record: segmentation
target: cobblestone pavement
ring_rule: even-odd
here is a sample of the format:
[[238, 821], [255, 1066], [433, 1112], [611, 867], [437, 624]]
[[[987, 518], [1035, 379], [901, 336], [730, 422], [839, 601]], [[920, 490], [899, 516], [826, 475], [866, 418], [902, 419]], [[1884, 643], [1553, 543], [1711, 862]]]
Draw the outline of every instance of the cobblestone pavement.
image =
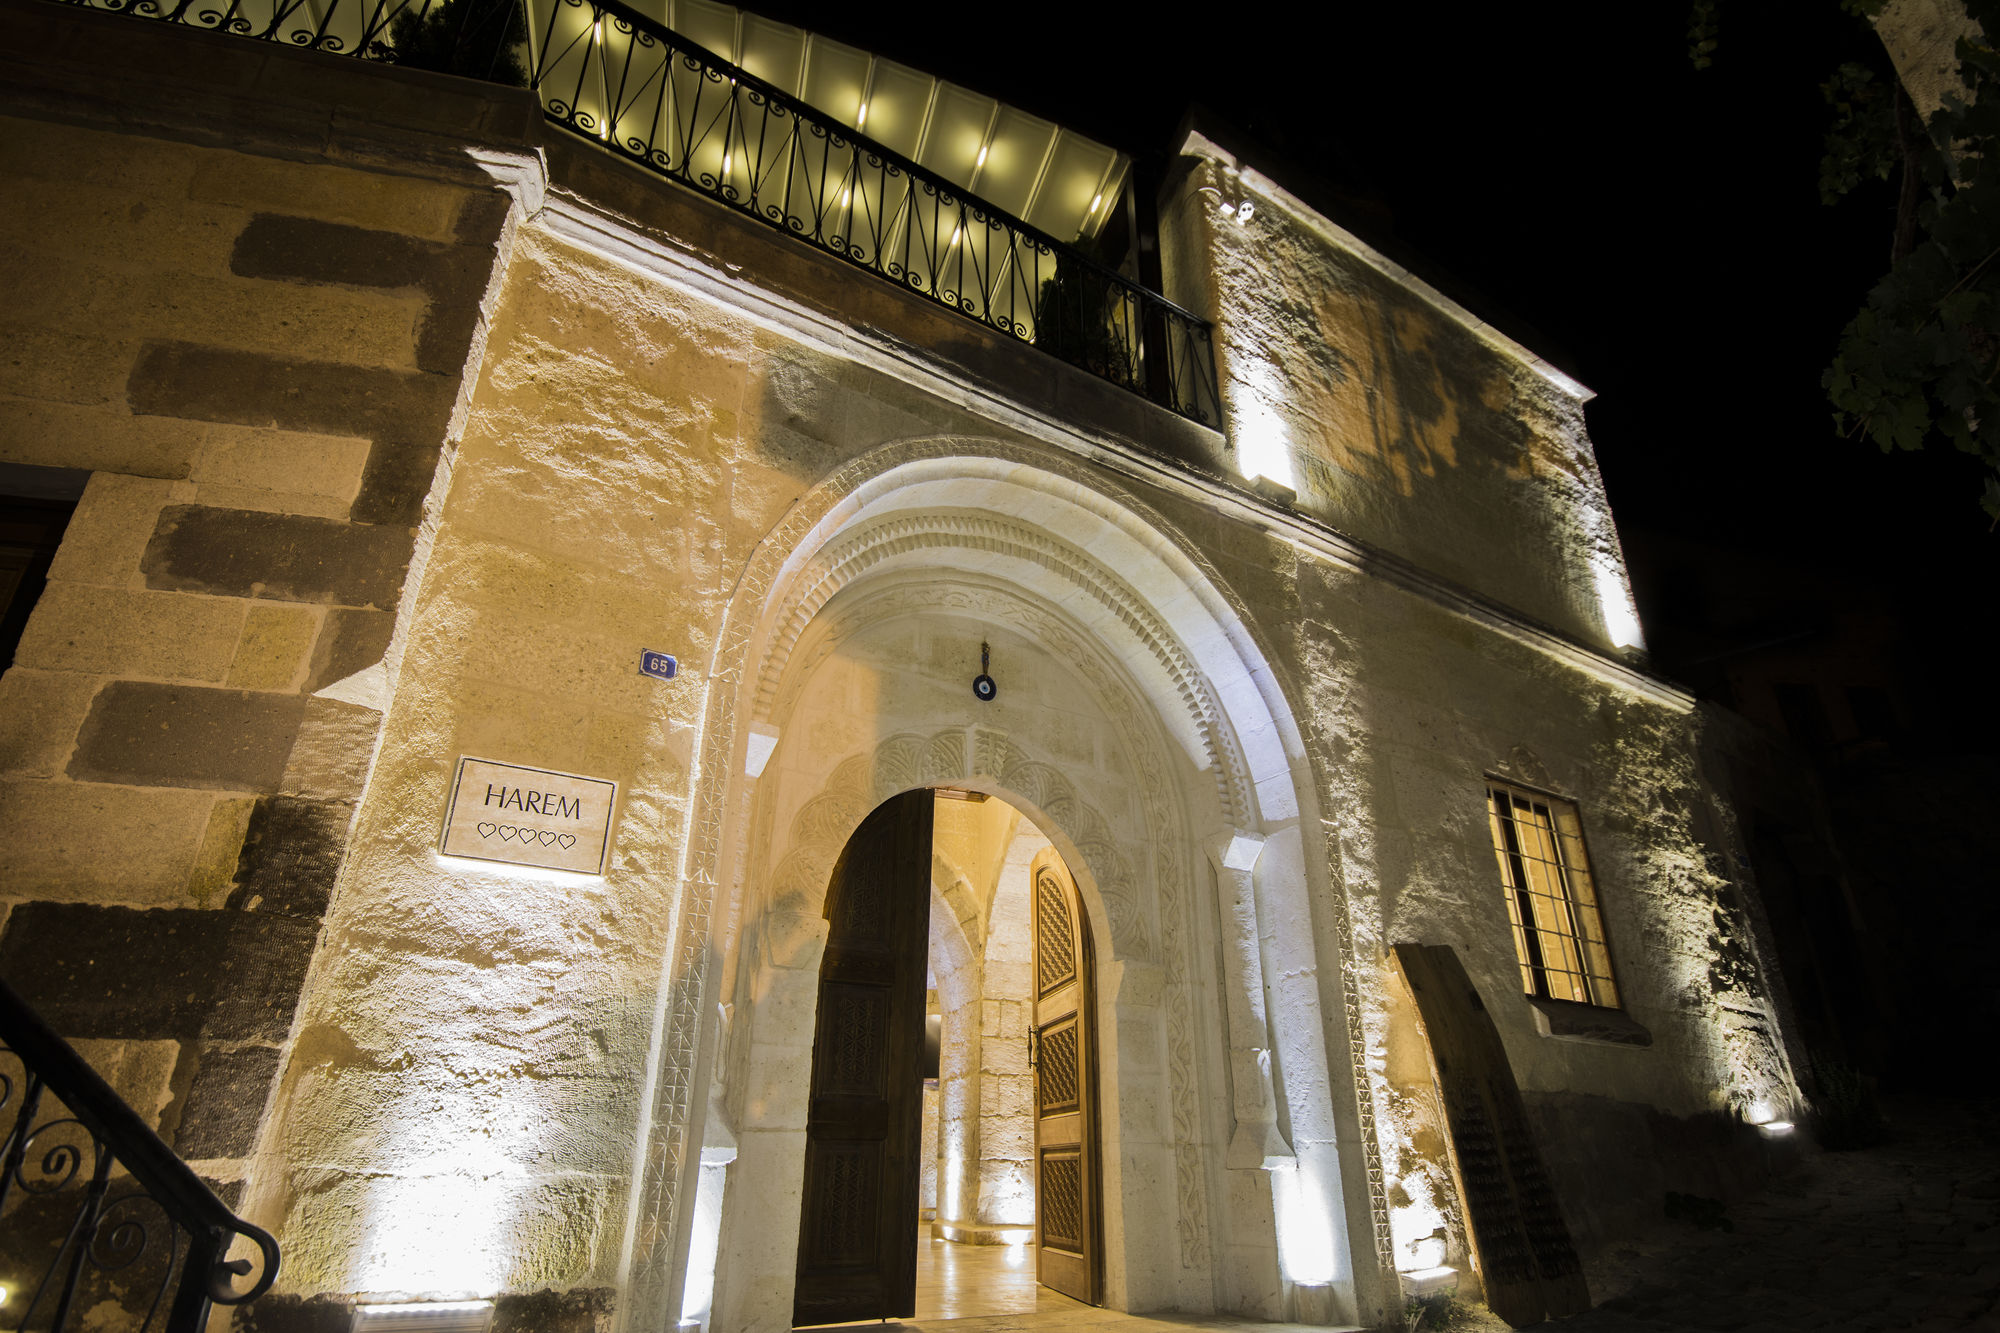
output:
[[1728, 1206], [1732, 1231], [1699, 1231], [1683, 1226], [1661, 1233], [1650, 1245], [1619, 1249], [1589, 1272], [1597, 1309], [1540, 1327], [1565, 1333], [1839, 1333], [2000, 1331], [2000, 1104], [1902, 1103], [1889, 1107], [1894, 1139], [1881, 1147], [1853, 1152], [1812, 1154], [1798, 1171], [1764, 1193]]

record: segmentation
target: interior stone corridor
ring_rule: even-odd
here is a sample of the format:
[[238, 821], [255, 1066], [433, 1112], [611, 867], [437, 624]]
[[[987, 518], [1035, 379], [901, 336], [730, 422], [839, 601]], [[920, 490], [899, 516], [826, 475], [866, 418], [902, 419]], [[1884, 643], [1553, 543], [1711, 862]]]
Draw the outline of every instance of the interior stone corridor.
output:
[[975, 1245], [935, 1238], [926, 1226], [917, 1235], [916, 1322], [1003, 1316], [1046, 1316], [1054, 1319], [1105, 1313], [1037, 1283], [1036, 1256], [1033, 1244]]
[[1041, 1330], [1115, 1329], [1120, 1333], [1235, 1333], [1239, 1330], [1283, 1331], [1311, 1327], [1315, 1333], [1359, 1333], [1317, 1325], [1275, 1325], [1261, 1321], [1168, 1314], [1141, 1317], [1086, 1305], [1037, 1283], [1034, 1245], [975, 1245], [938, 1239], [925, 1225], [916, 1236], [917, 1260], [916, 1314], [908, 1320], [831, 1327], [829, 1333], [845, 1329], [890, 1329], [923, 1330], [948, 1327], [949, 1333], [1037, 1333]]

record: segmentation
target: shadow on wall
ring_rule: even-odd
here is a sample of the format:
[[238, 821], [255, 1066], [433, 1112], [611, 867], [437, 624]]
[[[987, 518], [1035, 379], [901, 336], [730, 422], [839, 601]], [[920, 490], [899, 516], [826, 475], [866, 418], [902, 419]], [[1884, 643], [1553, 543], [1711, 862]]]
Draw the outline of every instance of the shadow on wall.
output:
[[1798, 1136], [1769, 1138], [1731, 1113], [1716, 1111], [1683, 1118], [1635, 1104], [1580, 1093], [1523, 1093], [1524, 1103], [1576, 1244], [1587, 1263], [1619, 1243], [1658, 1229], [1667, 1222], [1667, 1195], [1724, 1203], [1759, 1191], [1796, 1164], [1803, 1149]]

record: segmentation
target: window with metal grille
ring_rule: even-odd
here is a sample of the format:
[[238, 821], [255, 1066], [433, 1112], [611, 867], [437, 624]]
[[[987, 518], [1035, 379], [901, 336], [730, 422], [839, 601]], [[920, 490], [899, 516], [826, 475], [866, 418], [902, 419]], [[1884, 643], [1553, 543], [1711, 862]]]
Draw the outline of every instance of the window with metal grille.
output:
[[1524, 990], [1528, 995], [1611, 1008], [1621, 1007], [1576, 807], [1565, 801], [1491, 781], [1487, 790], [1489, 821]]

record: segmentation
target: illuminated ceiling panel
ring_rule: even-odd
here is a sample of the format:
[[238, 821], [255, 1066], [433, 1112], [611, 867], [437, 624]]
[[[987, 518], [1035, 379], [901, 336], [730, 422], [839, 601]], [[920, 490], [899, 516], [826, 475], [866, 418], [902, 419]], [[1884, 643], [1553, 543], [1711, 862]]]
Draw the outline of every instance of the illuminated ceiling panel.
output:
[[1120, 152], [978, 93], [855, 48], [709, 0], [633, 0], [639, 10], [841, 122], [851, 125], [959, 186], [1066, 242], [1092, 239], [1114, 211], [1126, 185], [1131, 160]]

